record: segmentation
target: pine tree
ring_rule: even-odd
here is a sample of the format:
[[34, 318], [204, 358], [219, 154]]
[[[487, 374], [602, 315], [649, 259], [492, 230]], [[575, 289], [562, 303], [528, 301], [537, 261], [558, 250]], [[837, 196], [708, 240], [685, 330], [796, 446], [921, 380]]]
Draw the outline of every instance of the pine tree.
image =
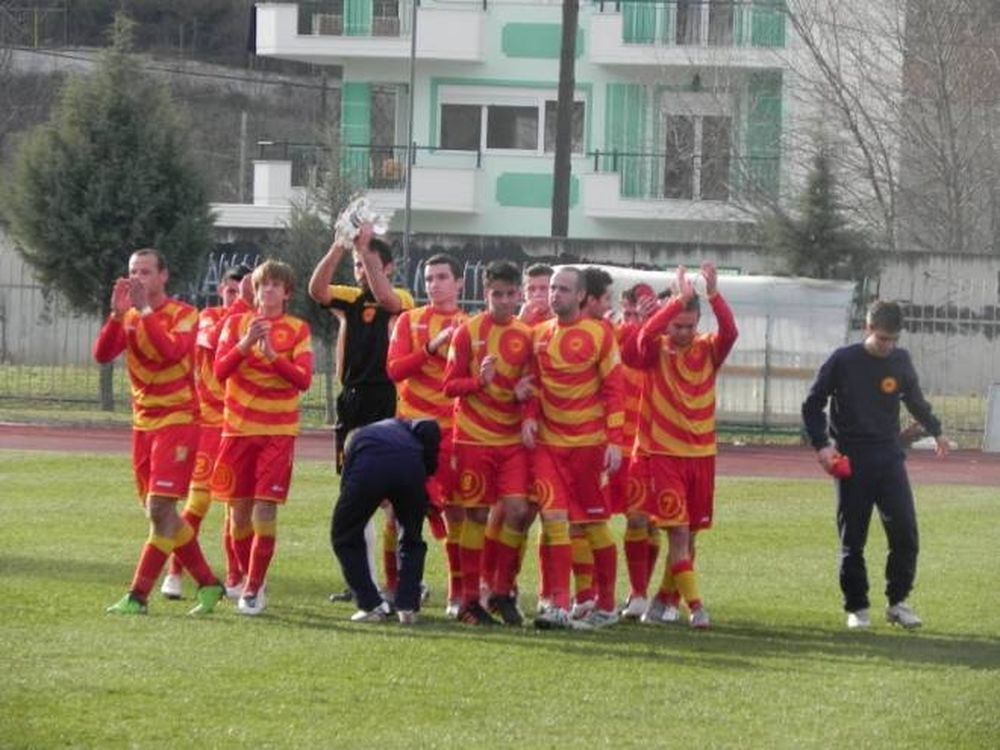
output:
[[[193, 277], [211, 247], [212, 220], [204, 181], [197, 167], [184, 121], [166, 89], [144, 77], [129, 51], [132, 23], [120, 14], [114, 22], [111, 45], [102, 55], [97, 71], [92, 77], [70, 79], [50, 120], [32, 131], [19, 150], [3, 209], [18, 249], [44, 287], [59, 291], [77, 313], [107, 315], [110, 309], [110, 295], [114, 280], [125, 273], [130, 253], [142, 247], [156, 247], [167, 258], [173, 287]], [[113, 409], [110, 365], [101, 372], [101, 407]]]
[[826, 149], [821, 148], [815, 156], [805, 189], [800, 198], [797, 214], [793, 215], [780, 211], [775, 212], [765, 224], [765, 232], [772, 249], [785, 257], [787, 270], [790, 274], [815, 278], [860, 280], [878, 271], [878, 263], [876, 255], [864, 236], [851, 228], [837, 198], [837, 187], [830, 157]]

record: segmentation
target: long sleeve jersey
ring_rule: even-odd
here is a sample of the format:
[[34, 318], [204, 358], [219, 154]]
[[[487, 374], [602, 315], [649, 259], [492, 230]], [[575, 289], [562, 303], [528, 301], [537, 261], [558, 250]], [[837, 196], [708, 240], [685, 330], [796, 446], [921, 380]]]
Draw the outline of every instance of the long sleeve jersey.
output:
[[191, 424], [195, 421], [198, 409], [194, 375], [195, 370], [194, 351], [198, 313], [194, 307], [169, 298], [160, 307], [145, 316], [133, 308], [125, 312], [121, 319], [109, 318], [102, 328], [94, 345], [93, 354], [96, 361], [103, 364], [111, 361], [125, 351], [133, 409], [133, 428], [140, 431], [154, 430], [169, 425]]
[[542, 444], [559, 447], [573, 447], [599, 445], [609, 442], [620, 446], [624, 421], [622, 369], [619, 350], [613, 329], [604, 321], [581, 318], [570, 324], [561, 324], [557, 318], [533, 328], [534, 369], [538, 388], [538, 398], [529, 403], [529, 415], [540, 414], [538, 440]]
[[[487, 311], [473, 317], [458, 328], [452, 339], [444, 380], [445, 396], [456, 398], [454, 436], [455, 442], [483, 444], [495, 446], [516, 445], [521, 442], [522, 407], [515, 399], [514, 386], [530, 369], [532, 335], [530, 327], [515, 318], [505, 324], [497, 324]], [[487, 385], [481, 383], [479, 376], [481, 364], [486, 356], [495, 356], [495, 378]]]
[[214, 370], [216, 377], [225, 384], [225, 404], [223, 430], [224, 436], [269, 435], [298, 435], [300, 419], [299, 405], [301, 392], [307, 390], [311, 384], [313, 361], [310, 329], [306, 322], [290, 315], [284, 314], [271, 319], [268, 337], [276, 356], [271, 362], [266, 359], [257, 344], [245, 355], [236, 346], [256, 317], [255, 311], [227, 317], [219, 341]]
[[432, 418], [438, 421], [443, 434], [449, 435], [453, 424], [454, 399], [445, 395], [443, 387], [445, 366], [448, 354], [448, 345], [442, 345], [432, 355], [427, 352], [427, 344], [446, 327], [459, 325], [467, 319], [463, 311], [440, 312], [429, 305], [403, 312], [397, 319], [390, 342], [387, 359], [387, 371], [390, 379], [396, 383], [399, 396], [397, 417], [411, 419]]
[[924, 397], [908, 352], [897, 347], [885, 358], [868, 353], [862, 342], [837, 349], [820, 368], [816, 378], [802, 406], [802, 415], [812, 446], [818, 449], [828, 445], [828, 420], [824, 411], [829, 402], [829, 433], [842, 450], [854, 447], [884, 447], [898, 450], [899, 408], [901, 401], [913, 416], [933, 436], [941, 435], [941, 426]]
[[684, 310], [679, 299], [672, 299], [645, 322], [629, 351], [626, 362], [648, 373], [641, 404], [636, 449], [638, 455], [660, 454], [681, 457], [698, 457], [715, 455], [717, 451], [715, 428], [716, 384], [717, 373], [739, 337], [732, 312], [720, 294], [716, 293], [708, 297], [718, 324], [718, 331], [710, 334], [698, 334], [687, 347], [674, 348], [666, 331], [671, 321]]

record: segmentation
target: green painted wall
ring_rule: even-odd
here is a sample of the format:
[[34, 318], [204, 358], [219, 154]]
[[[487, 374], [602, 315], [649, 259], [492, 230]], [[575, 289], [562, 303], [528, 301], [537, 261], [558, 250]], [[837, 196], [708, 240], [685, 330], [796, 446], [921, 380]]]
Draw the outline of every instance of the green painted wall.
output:
[[[501, 49], [504, 55], [514, 58], [559, 59], [561, 47], [561, 25], [552, 23], [509, 23], [504, 25], [501, 35]], [[584, 50], [584, 35], [582, 29], [577, 28], [575, 56], [580, 59]]]
[[[551, 208], [554, 185], [553, 174], [525, 173], [504, 173], [499, 175], [496, 181], [496, 201], [499, 205], [509, 207]], [[575, 207], [579, 200], [579, 179], [572, 175], [570, 186], [570, 207]]]

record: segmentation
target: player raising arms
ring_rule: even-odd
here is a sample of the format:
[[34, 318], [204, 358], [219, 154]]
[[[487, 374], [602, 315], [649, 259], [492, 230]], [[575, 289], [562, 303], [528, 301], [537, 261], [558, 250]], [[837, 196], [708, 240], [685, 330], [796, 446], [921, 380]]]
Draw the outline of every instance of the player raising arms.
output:
[[[606, 520], [607, 510], [601, 485], [602, 472], [612, 473], [619, 468], [621, 457], [619, 432], [623, 424], [621, 367], [618, 347], [609, 325], [583, 316], [580, 308], [586, 294], [583, 272], [576, 268], [566, 266], [553, 275], [550, 284], [550, 304], [557, 318], [533, 329], [533, 365], [538, 389], [537, 398], [528, 402], [529, 416], [522, 424], [522, 440], [533, 451], [534, 487], [542, 518], [541, 562], [548, 570], [550, 605], [536, 617], [536, 628], [569, 628], [569, 589], [571, 562], [569, 523], [585, 523]], [[600, 613], [614, 619], [613, 600], [609, 611]]]
[[398, 317], [391, 337], [387, 359], [387, 373], [400, 390], [396, 416], [405, 419], [436, 419], [441, 429], [442, 438], [437, 470], [429, 482], [428, 493], [430, 501], [437, 508], [444, 506], [447, 526], [446, 550], [449, 569], [449, 582], [447, 615], [458, 616], [462, 594], [459, 548], [463, 510], [454, 504], [452, 497], [455, 485], [451, 460], [454, 399], [444, 394], [443, 384], [449, 346], [454, 330], [467, 318], [458, 306], [458, 298], [463, 278], [460, 263], [448, 254], [436, 254], [427, 259], [424, 268], [424, 280], [430, 304], [404, 312]]
[[277, 508], [286, 501], [291, 483], [295, 438], [299, 431], [299, 397], [311, 384], [313, 361], [309, 324], [284, 312], [294, 288], [294, 273], [289, 265], [270, 259], [255, 269], [252, 278], [257, 310], [227, 317], [219, 342], [215, 366], [216, 377], [225, 384], [225, 406], [222, 439], [210, 486], [216, 496], [230, 504], [233, 542], [245, 577], [237, 612], [252, 616], [259, 615], [266, 607], [265, 578], [275, 549]]
[[457, 477], [456, 502], [464, 511], [460, 544], [460, 564], [462, 575], [462, 602], [458, 620], [469, 625], [487, 625], [496, 623], [480, 604], [480, 571], [487, 518], [492, 505], [503, 504], [505, 523], [498, 540], [496, 573], [488, 582], [492, 594], [489, 603], [507, 625], [519, 625], [524, 621], [511, 594], [525, 532], [523, 525], [528, 513], [528, 454], [521, 441], [521, 409], [517, 385], [528, 371], [531, 355], [531, 329], [513, 316], [520, 296], [520, 271], [510, 262], [492, 262], [485, 270], [484, 281], [487, 310], [475, 316], [457, 328], [451, 344], [444, 383], [445, 395], [457, 398], [454, 431], [455, 472]]
[[146, 614], [148, 595], [172, 552], [199, 584], [197, 605], [190, 614], [209, 614], [224, 594], [223, 587], [208, 566], [191, 525], [177, 513], [176, 503], [187, 495], [198, 442], [197, 403], [194, 378], [194, 347], [198, 311], [165, 295], [169, 274], [165, 259], [159, 251], [149, 248], [136, 251], [129, 258], [128, 278], [118, 278], [112, 291], [111, 312], [94, 345], [93, 356], [98, 363], [111, 362], [124, 351], [130, 380], [133, 409], [132, 459], [138, 493], [149, 517], [150, 529], [127, 594], [106, 611], [116, 614]]
[[676, 271], [677, 293], [643, 324], [636, 341], [636, 360], [629, 364], [647, 370], [647, 387], [643, 394], [635, 454], [635, 472], [645, 491], [648, 510], [657, 524], [667, 528], [668, 560], [661, 589], [641, 619], [648, 623], [677, 622], [681, 596], [689, 609], [689, 624], [696, 629], [709, 628], [709, 617], [699, 595], [694, 567], [696, 533], [711, 526], [713, 517], [716, 445], [715, 424], [715, 384], [717, 373], [735, 343], [738, 334], [732, 312], [717, 290], [717, 273], [714, 264], [706, 262], [701, 265], [707, 297], [719, 326], [715, 334], [698, 334], [699, 300], [683, 266]]

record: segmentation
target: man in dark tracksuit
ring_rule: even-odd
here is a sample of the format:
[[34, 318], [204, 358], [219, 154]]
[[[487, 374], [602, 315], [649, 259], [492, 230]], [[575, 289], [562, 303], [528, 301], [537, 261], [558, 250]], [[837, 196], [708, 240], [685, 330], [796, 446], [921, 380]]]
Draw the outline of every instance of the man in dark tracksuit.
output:
[[[875, 302], [868, 312], [865, 341], [837, 349], [821, 367], [801, 410], [805, 425], [821, 466], [831, 474], [839, 452], [850, 460], [851, 476], [837, 480], [837, 521], [841, 544], [840, 579], [849, 629], [870, 627], [867, 571], [863, 553], [873, 506], [878, 508], [888, 541], [886, 572], [887, 621], [908, 628], [920, 627], [921, 621], [905, 601], [914, 584], [918, 551], [918, 535], [913, 498], [905, 466], [905, 453], [899, 441], [899, 402], [936, 439], [938, 455], [947, 454], [948, 443], [941, 433], [941, 425], [924, 398], [908, 352], [896, 346], [903, 323], [902, 311], [897, 303]], [[829, 434], [837, 445], [830, 446], [824, 410], [829, 402]]]
[[441, 437], [440, 428], [434, 420], [386, 419], [354, 430], [347, 441], [340, 493], [331, 528], [331, 543], [342, 568], [344, 577], [357, 599], [359, 610], [351, 619], [359, 622], [385, 620], [391, 610], [372, 581], [364, 535], [365, 526], [383, 500], [388, 500], [401, 527], [399, 585], [394, 602], [402, 623], [413, 623], [420, 605], [420, 584], [423, 574], [426, 545], [422, 538], [422, 524], [429, 504], [424, 482], [436, 470]]

